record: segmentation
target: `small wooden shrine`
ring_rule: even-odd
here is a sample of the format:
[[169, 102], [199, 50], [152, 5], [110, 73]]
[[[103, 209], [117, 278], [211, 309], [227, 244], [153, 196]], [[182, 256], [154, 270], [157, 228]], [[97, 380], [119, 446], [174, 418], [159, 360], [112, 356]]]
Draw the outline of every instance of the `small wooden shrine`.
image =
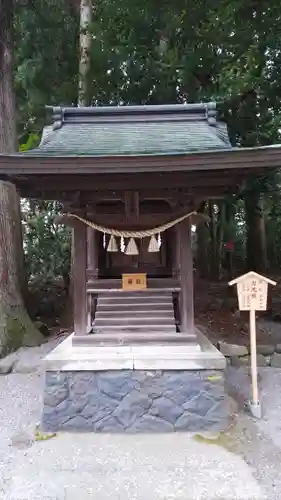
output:
[[45, 127], [39, 147], [24, 154], [0, 155], [0, 175], [16, 184], [21, 196], [63, 202], [65, 215], [60, 221], [73, 227], [74, 245], [74, 287], [75, 334], [86, 336], [95, 314], [93, 297], [101, 290], [122, 288], [122, 275], [138, 273], [146, 276], [148, 289], [158, 287], [169, 289], [181, 297], [177, 320], [183, 333], [193, 330], [193, 267], [191, 245], [191, 226], [198, 221], [197, 211], [204, 200], [221, 197], [236, 190], [250, 174], [260, 175], [265, 169], [280, 165], [280, 147], [243, 149], [231, 148], [226, 125], [217, 121], [215, 103], [183, 105], [69, 108], [53, 107], [53, 125]]
[[[52, 372], [57, 372], [55, 386], [73, 384], [81, 372], [91, 373], [89, 384], [95, 383], [107, 374], [113, 392], [119, 390], [116, 386], [117, 375], [110, 379], [112, 370], [120, 370], [120, 377], [128, 377], [127, 381], [146, 379], [148, 370], [155, 369], [154, 389], [160, 369], [163, 377], [163, 395], [174, 377], [168, 370], [179, 370], [180, 377], [188, 377], [198, 384], [198, 395], [207, 391], [215, 407], [216, 397], [206, 381], [210, 370], [224, 370], [225, 360], [194, 327], [192, 229], [201, 220], [200, 207], [204, 200], [234, 193], [251, 174], [260, 175], [267, 169], [281, 167], [281, 146], [250, 148], [233, 148], [230, 143], [226, 125], [216, 120], [216, 104], [201, 104], [101, 107], [53, 107], [53, 124], [44, 128], [40, 145], [29, 152], [0, 156], [0, 178], [13, 182], [22, 197], [61, 201], [64, 213], [57, 221], [73, 228], [74, 312], [74, 335], [46, 360], [46, 397], [43, 421], [48, 428], [88, 428], [93, 430], [136, 429], [147, 429], [147, 422], [155, 422], [162, 410], [156, 405], [154, 413], [140, 416], [134, 413], [134, 425], [122, 422], [122, 403], [109, 402], [110, 411], [98, 420], [100, 408], [93, 406], [86, 416], [79, 410], [79, 419], [66, 408], [64, 417], [58, 416], [49, 400], [54, 390]], [[188, 396], [185, 404], [175, 401], [183, 411], [171, 424], [174, 429], [189, 430], [195, 426], [188, 410], [194, 389]], [[207, 424], [202, 411], [198, 416], [201, 427]], [[76, 398], [82, 397], [77, 388]], [[147, 408], [154, 407], [150, 401]], [[104, 392], [100, 389], [97, 398]]]

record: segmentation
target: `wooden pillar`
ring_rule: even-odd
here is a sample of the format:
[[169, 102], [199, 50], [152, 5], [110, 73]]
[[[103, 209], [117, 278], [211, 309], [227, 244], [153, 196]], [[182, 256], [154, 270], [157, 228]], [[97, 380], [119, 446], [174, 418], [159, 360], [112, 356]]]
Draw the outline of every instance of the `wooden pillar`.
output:
[[98, 277], [98, 244], [97, 231], [91, 227], [87, 227], [87, 266], [90, 271], [92, 271], [92, 275], [96, 278]]
[[86, 225], [81, 223], [76, 223], [73, 232], [73, 290], [74, 312], [74, 331], [75, 335], [86, 335], [87, 311], [86, 281], [87, 250], [87, 232]]
[[193, 260], [191, 230], [191, 219], [187, 218], [178, 225], [179, 235], [180, 278], [181, 290], [180, 304], [181, 320], [181, 331], [185, 333], [193, 333], [194, 329], [194, 297], [193, 274]]
[[171, 238], [173, 243], [172, 252], [172, 273], [174, 278], [179, 279], [180, 275], [180, 234], [179, 227], [177, 224], [171, 231]]
[[[95, 281], [98, 277], [98, 232], [93, 228], [87, 226], [87, 267], [90, 272], [90, 281], [93, 280]], [[87, 294], [87, 331], [90, 331], [92, 326], [92, 321], [95, 314], [95, 302], [92, 294]], [[89, 281], [89, 277], [86, 276], [87, 281]]]

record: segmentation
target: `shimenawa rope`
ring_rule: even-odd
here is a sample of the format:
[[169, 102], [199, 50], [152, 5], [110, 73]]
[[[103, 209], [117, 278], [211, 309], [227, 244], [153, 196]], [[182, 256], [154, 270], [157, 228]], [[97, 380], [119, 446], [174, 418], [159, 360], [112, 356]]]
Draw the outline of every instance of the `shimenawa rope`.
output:
[[91, 221], [89, 221], [77, 215], [73, 214], [67, 214], [68, 218], [69, 217], [75, 218], [92, 228], [96, 230], [116, 237], [131, 238], [139, 238], [150, 237], [159, 233], [161, 233], [171, 228], [177, 224], [181, 222], [192, 215], [197, 215], [197, 211], [193, 211], [180, 217], [174, 220], [160, 226], [150, 229], [139, 231], [124, 231], [111, 228], [107, 228], [103, 226], [97, 224]]

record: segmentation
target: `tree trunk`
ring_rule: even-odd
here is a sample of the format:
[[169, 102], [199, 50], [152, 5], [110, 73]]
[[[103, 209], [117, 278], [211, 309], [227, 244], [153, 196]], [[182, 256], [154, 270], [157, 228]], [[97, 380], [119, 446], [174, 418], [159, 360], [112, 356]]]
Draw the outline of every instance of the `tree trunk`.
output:
[[80, 49], [79, 72], [79, 81], [78, 104], [80, 106], [85, 106], [90, 104], [89, 86], [88, 75], [90, 67], [90, 57], [89, 53], [91, 42], [91, 34], [89, 30], [89, 26], [91, 22], [92, 18], [92, 0], [81, 0], [80, 11]]
[[[22, 295], [24, 279], [24, 265], [20, 213], [20, 201], [14, 185], [4, 182], [0, 182], [0, 356], [23, 345], [36, 345], [42, 340], [42, 336], [32, 323], [25, 309]], [[1, 23], [0, 28], [0, 153], [13, 153], [16, 149], [16, 127], [14, 99], [12, 83], [12, 28], [13, 2], [9, 0], [0, 0]]]
[[245, 195], [245, 210], [246, 216], [247, 238], [247, 244], [246, 248], [247, 252], [247, 269], [264, 273], [267, 271], [266, 239], [265, 234], [265, 226], [262, 208], [262, 204], [259, 193], [253, 190]]
[[[80, 36], [79, 47], [80, 51], [79, 66], [79, 78], [78, 101], [78, 106], [85, 106], [90, 105], [91, 100], [90, 96], [88, 75], [90, 66], [90, 56], [89, 51], [91, 43], [91, 35], [89, 28], [92, 18], [92, 0], [81, 0], [80, 7]], [[73, 324], [73, 288], [74, 266], [74, 244], [73, 231], [72, 229], [71, 244], [71, 259], [68, 295], [65, 312], [65, 319], [67, 324]], [[89, 232], [90, 228], [88, 228], [88, 234], [87, 241], [89, 238]]]

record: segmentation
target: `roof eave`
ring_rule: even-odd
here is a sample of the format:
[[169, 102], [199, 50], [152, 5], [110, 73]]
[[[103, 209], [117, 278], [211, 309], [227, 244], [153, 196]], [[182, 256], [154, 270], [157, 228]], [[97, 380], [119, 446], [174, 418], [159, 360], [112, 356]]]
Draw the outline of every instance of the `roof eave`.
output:
[[279, 168], [281, 164], [281, 147], [277, 145], [268, 147], [248, 148], [236, 148], [212, 151], [196, 152], [184, 154], [163, 155], [97, 156], [46, 156], [22, 154], [6, 155], [0, 155], [0, 175], [20, 175], [67, 173], [77, 174], [90, 173], [122, 173], [147, 172], [192, 171], [196, 170], [200, 171], [225, 169], [260, 168]]

